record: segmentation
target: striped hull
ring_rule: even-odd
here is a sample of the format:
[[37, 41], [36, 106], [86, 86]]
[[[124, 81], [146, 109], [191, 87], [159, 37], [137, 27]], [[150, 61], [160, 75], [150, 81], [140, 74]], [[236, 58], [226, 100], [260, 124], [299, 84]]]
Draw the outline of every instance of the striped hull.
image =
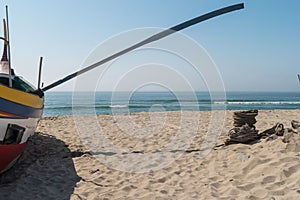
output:
[[38, 122], [41, 116], [43, 111], [43, 107], [44, 99], [34, 94], [32, 94], [13, 89], [0, 84], [0, 174], [9, 168], [10, 168], [21, 154], [26, 146], [28, 138], [34, 133]]

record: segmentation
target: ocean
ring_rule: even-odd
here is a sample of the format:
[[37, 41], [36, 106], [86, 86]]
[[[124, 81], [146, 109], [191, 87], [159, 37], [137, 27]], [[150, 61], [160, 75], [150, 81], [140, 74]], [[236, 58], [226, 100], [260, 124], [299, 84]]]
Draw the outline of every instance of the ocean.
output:
[[224, 96], [211, 99], [209, 92], [198, 92], [194, 93], [182, 92], [173, 93], [169, 92], [134, 92], [133, 94], [126, 92], [114, 92], [116, 93], [107, 92], [85, 93], [85, 92], [73, 94], [72, 92], [47, 92], [45, 95], [45, 106], [43, 116], [73, 115], [73, 113], [80, 114], [101, 114], [143, 112], [166, 111], [188, 110], [199, 111], [223, 109], [232, 110], [242, 110], [257, 109], [262, 110], [285, 109], [300, 109], [300, 92], [226, 92], [226, 99]]

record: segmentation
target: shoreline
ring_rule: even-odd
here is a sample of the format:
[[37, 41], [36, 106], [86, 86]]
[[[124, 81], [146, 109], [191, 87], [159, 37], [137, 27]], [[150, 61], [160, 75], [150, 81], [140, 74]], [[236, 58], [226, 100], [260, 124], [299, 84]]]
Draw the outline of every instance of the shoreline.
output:
[[[91, 141], [96, 140], [95, 131], [79, 137], [72, 116], [59, 116], [43, 117], [38, 126], [36, 133], [30, 140], [28, 147], [16, 165], [9, 171], [0, 177], [0, 198], [17, 198], [26, 197], [36, 199], [48, 198], [81, 199], [95, 198], [106, 199], [128, 198], [133, 199], [153, 199], [157, 198], [166, 199], [174, 198], [181, 199], [226, 199], [230, 198], [249, 199], [268, 199], [272, 197], [276, 199], [295, 199], [300, 198], [299, 186], [300, 182], [300, 135], [296, 134], [291, 143], [283, 143], [280, 137], [270, 141], [263, 140], [257, 143], [249, 145], [243, 144], [234, 144], [212, 150], [205, 156], [201, 157], [199, 151], [173, 152], [160, 153], [156, 151], [169, 144], [179, 130], [180, 110], [160, 113], [130, 113], [130, 118], [135, 125], [133, 130], [124, 118], [113, 119], [112, 114], [97, 115], [98, 123], [107, 139], [117, 147], [121, 147], [121, 151], [98, 146], [97, 154], [91, 155], [91, 149], [87, 150], [82, 142], [84, 138]], [[300, 109], [290, 110], [259, 110], [255, 126], [260, 132], [270, 128], [278, 122], [283, 123], [285, 128], [291, 128], [290, 121], [295, 120], [300, 121]], [[203, 140], [202, 136], [208, 130], [209, 118], [214, 111], [197, 111], [201, 112], [199, 125], [187, 149], [200, 149]], [[232, 114], [237, 110], [227, 110], [224, 126], [217, 142], [224, 141], [227, 133], [233, 126]], [[131, 166], [129, 161], [142, 167], [149, 162], [150, 170], [141, 172]], [[187, 130], [193, 130], [192, 123], [187, 120], [188, 126], [180, 134], [190, 134]], [[104, 162], [110, 159], [115, 162], [120, 162], [125, 167], [115, 166]], [[160, 168], [161, 163], [175, 155], [180, 155]], [[186, 119], [193, 118], [195, 113], [184, 110]], [[88, 124], [86, 130], [92, 130], [93, 124]], [[135, 158], [142, 159], [142, 163], [135, 163]], [[143, 160], [147, 154], [153, 156], [149, 159]], [[161, 127], [160, 119], [167, 119]], [[32, 191], [27, 185], [36, 185]], [[162, 150], [175, 150], [170, 147]], [[145, 128], [146, 132], [139, 132]], [[179, 142], [176, 147], [181, 147]], [[131, 154], [121, 154], [126, 152]], [[164, 157], [154, 157], [158, 155]]]
[[[126, 115], [130, 114], [147, 113], [157, 113], [174, 112], [203, 112], [220, 111], [224, 111], [233, 112], [240, 111], [244, 111], [246, 110], [238, 109], [226, 109], [224, 110], [181, 110], [163, 111], [147, 111], [149, 112], [141, 111], [134, 112], [122, 113], [96, 113], [95, 115]], [[299, 110], [300, 112], [300, 108], [293, 108], [287, 109], [283, 108], [285, 109], [248, 109], [251, 110], [258, 110], [259, 112], [264, 111], [282, 111]], [[69, 114], [65, 115], [52, 115], [42, 116], [42, 120], [44, 118], [58, 117], [63, 116], [69, 116], [78, 115], [76, 114], [72, 114], [68, 115]], [[78, 114], [81, 115], [93, 115], [95, 114]]]

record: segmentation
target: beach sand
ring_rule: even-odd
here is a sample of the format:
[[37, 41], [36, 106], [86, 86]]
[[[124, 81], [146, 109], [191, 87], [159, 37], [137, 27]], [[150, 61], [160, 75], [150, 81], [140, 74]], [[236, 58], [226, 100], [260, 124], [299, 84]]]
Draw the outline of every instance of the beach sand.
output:
[[[210, 124], [211, 116], [217, 117], [222, 115], [221, 111], [183, 112], [178, 111], [161, 113], [134, 113], [130, 115], [99, 115], [96, 120], [98, 127], [92, 117], [78, 115], [75, 119], [71, 116], [45, 117], [39, 122], [36, 134], [30, 139], [28, 146], [16, 165], [10, 170], [0, 176], [0, 199], [147, 199], [277, 199], [300, 199], [300, 134], [294, 134], [289, 143], [284, 143], [281, 136], [269, 141], [263, 139], [256, 143], [250, 145], [238, 144], [208, 148], [209, 144], [222, 144], [226, 138], [226, 134], [233, 126], [232, 111], [226, 111], [224, 126], [220, 123]], [[267, 110], [258, 112], [256, 127], [260, 132], [272, 127], [278, 122], [284, 124], [285, 128], [291, 128], [291, 120], [300, 121], [300, 110]], [[220, 128], [221, 134], [216, 140], [212, 137], [204, 137], [209, 130], [214, 134]]]

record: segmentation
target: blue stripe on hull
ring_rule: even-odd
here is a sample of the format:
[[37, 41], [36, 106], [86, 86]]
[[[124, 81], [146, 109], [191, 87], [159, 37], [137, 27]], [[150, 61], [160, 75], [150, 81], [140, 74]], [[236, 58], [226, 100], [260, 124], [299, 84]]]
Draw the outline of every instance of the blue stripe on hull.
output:
[[42, 114], [43, 110], [43, 108], [34, 108], [16, 103], [2, 98], [0, 98], [0, 110], [4, 112], [19, 116], [23, 118], [40, 118]]

